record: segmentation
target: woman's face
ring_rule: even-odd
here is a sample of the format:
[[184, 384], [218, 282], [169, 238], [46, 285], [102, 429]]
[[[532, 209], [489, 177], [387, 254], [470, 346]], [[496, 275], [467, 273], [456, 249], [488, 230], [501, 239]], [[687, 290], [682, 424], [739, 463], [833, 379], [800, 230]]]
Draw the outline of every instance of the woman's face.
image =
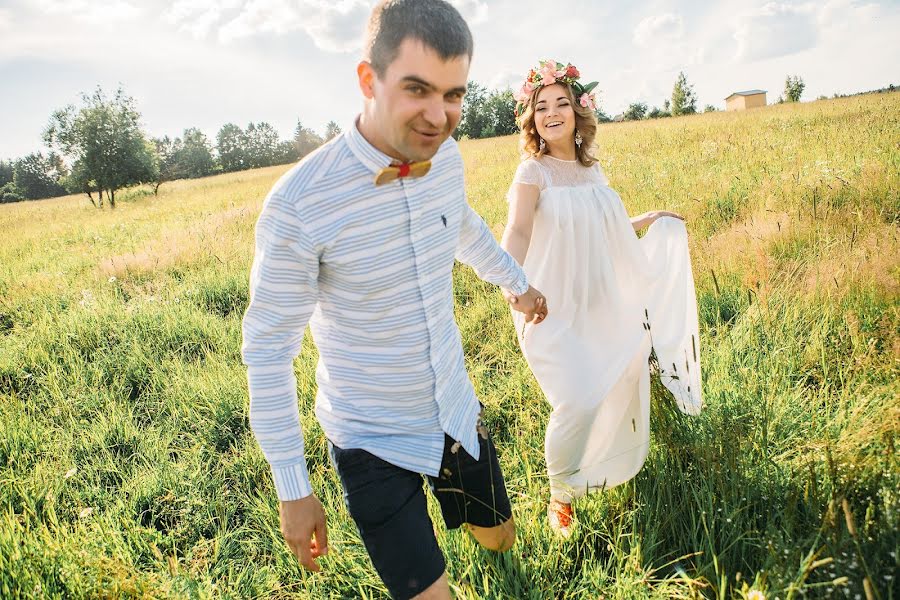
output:
[[535, 103], [534, 120], [538, 135], [549, 143], [574, 138], [575, 122], [575, 114], [564, 85], [557, 83], [542, 88], [539, 92]]

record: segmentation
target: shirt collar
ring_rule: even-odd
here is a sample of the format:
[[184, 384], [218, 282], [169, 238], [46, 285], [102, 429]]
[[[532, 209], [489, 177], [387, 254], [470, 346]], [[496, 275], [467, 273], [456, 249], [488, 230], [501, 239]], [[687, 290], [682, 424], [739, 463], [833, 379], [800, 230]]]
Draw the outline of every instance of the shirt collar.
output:
[[374, 173], [377, 174], [384, 168], [390, 165], [393, 159], [373, 146], [361, 133], [358, 128], [359, 116], [353, 122], [352, 126], [348, 128], [346, 138], [349, 148], [360, 162]]

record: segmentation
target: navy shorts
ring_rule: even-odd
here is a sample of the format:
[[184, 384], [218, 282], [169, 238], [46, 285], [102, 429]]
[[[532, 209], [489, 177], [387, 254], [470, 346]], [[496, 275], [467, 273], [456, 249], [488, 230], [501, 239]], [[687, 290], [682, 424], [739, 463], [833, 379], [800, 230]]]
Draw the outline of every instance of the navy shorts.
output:
[[[395, 466], [362, 449], [343, 449], [329, 443], [331, 458], [341, 480], [345, 502], [376, 570], [394, 599], [412, 598], [432, 585], [445, 571], [446, 564], [434, 534], [433, 526], [427, 511], [422, 475]], [[483, 527], [492, 527], [502, 524], [511, 518], [511, 507], [493, 443], [487, 434], [479, 435], [480, 455], [478, 462], [459, 444], [445, 434], [445, 445], [439, 477], [425, 476], [432, 492], [439, 503], [446, 526], [451, 530], [465, 523]]]

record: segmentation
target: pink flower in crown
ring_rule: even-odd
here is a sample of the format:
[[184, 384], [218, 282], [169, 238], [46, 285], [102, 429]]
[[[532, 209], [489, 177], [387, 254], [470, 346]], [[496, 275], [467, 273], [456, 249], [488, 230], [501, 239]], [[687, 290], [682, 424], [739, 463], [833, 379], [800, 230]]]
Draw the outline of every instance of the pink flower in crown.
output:
[[515, 98], [517, 102], [521, 102], [523, 103], [528, 101], [534, 89], [534, 84], [528, 81], [526, 81], [516, 93]]
[[585, 93], [580, 96], [579, 101], [581, 106], [595, 110], [595, 99], [593, 94], [589, 94]]
[[564, 76], [566, 71], [557, 69], [556, 61], [549, 60], [542, 63], [541, 67], [538, 72], [541, 77], [541, 84], [545, 86], [556, 83], [556, 79]]

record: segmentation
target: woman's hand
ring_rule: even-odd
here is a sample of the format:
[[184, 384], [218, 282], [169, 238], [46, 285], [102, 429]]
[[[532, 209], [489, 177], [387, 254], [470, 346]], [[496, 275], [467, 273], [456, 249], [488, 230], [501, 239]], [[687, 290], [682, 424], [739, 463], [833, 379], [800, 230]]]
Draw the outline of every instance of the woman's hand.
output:
[[672, 217], [684, 221], [686, 219], [681, 215], [677, 213], [669, 211], [650, 211], [631, 219], [632, 224], [635, 231], [642, 229], [651, 225], [658, 219], [662, 217]]

